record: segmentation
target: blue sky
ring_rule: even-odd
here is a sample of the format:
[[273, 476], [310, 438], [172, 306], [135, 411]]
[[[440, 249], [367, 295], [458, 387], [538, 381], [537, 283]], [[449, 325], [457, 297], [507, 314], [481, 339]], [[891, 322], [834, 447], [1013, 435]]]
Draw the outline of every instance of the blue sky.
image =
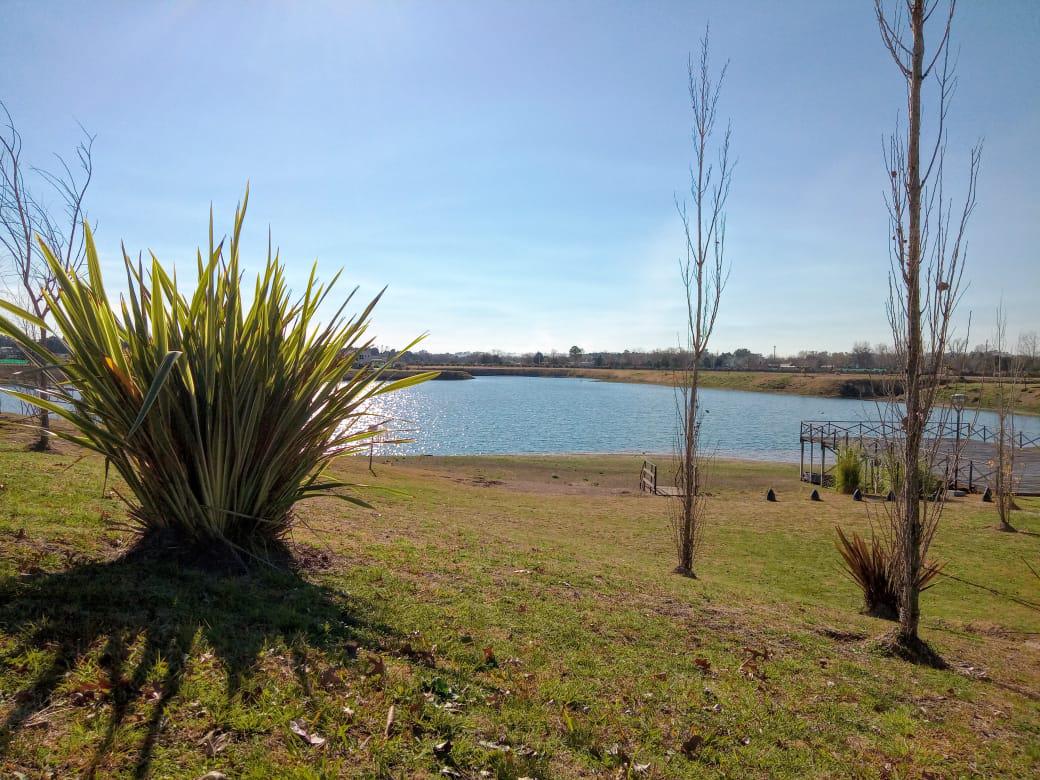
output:
[[[681, 2], [64, 3], [3, 1], [0, 6], [5, 42], [0, 52], [0, 90], [36, 161], [76, 143], [76, 120], [96, 134], [96, 177], [88, 203], [104, 257], [116, 280], [119, 241], [183, 266], [204, 238], [210, 202], [223, 229], [248, 179], [252, 189], [248, 233], [251, 256], [259, 262], [269, 224], [298, 284], [315, 258], [325, 277], [339, 268], [368, 295], [391, 286], [375, 318], [379, 343], [394, 346], [427, 329], [430, 350], [674, 347], [683, 324], [677, 265], [683, 245], [672, 198], [687, 186], [690, 118], [685, 89], [686, 59], [710, 19], [715, 60], [731, 60], [720, 111], [731, 118], [737, 166], [729, 210], [730, 278], [712, 347], [756, 350], [848, 349], [854, 340], [888, 341], [884, 312], [887, 260], [882, 143], [905, 103], [900, 77], [880, 42], [870, 2]], [[950, 120], [948, 186], [960, 195], [970, 144], [985, 138], [978, 210], [969, 230], [968, 289], [961, 312], [973, 311], [972, 344], [990, 337], [998, 302], [1006, 304], [1010, 335], [1040, 328], [1040, 4], [1027, 0], [964, 0], [955, 23], [960, 82]]]

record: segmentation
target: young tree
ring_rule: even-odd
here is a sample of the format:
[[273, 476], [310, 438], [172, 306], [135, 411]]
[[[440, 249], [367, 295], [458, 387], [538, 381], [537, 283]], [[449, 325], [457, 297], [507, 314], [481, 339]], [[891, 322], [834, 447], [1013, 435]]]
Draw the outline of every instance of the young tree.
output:
[[1006, 315], [1002, 307], [998, 310], [995, 336], [994, 387], [994, 410], [997, 417], [997, 429], [995, 438], [994, 479], [994, 500], [998, 514], [1000, 530], [1010, 532], [1016, 531], [1011, 522], [1011, 511], [1015, 508], [1014, 495], [1015, 490], [1014, 475], [1016, 426], [1014, 413], [1020, 389], [1022, 357], [1012, 354], [1005, 354], [1006, 342]]
[[[950, 0], [940, 21], [938, 43], [931, 52], [926, 51], [926, 33], [940, 0], [900, 0], [896, 10], [889, 12], [880, 0], [875, 0], [876, 17], [883, 41], [905, 81], [907, 100], [907, 129], [905, 137], [891, 136], [885, 156], [890, 188], [886, 199], [890, 220], [890, 251], [891, 259], [889, 315], [897, 353], [902, 357], [905, 392], [905, 413], [901, 420], [902, 480], [899, 497], [889, 515], [899, 606], [899, 628], [892, 640], [892, 650], [904, 657], [938, 661], [918, 636], [920, 583], [925, 557], [942, 511], [942, 500], [926, 503], [921, 478], [936, 465], [937, 446], [924, 440], [941, 379], [941, 369], [963, 274], [966, 226], [975, 204], [976, 183], [981, 150], [978, 145], [971, 150], [967, 195], [962, 208], [955, 213], [943, 190], [947, 114], [955, 82], [949, 45], [956, 0]], [[936, 88], [937, 126], [934, 139], [922, 159], [922, 93], [927, 80], [933, 79]]]
[[[0, 250], [0, 286], [5, 289], [5, 297], [13, 298], [40, 321], [46, 323], [50, 314], [47, 296], [57, 293], [57, 281], [43, 256], [37, 240], [42, 238], [53, 251], [67, 271], [78, 270], [83, 263], [84, 253], [82, 222], [85, 217], [83, 203], [93, 173], [92, 148], [94, 137], [83, 131], [83, 139], [75, 149], [76, 160], [71, 164], [57, 154], [57, 173], [26, 165], [22, 159], [22, 139], [5, 105], [0, 102], [5, 125], [0, 131]], [[35, 448], [49, 448], [49, 413], [45, 410], [38, 410], [40, 437]], [[52, 381], [48, 367], [37, 367], [34, 372], [38, 391], [45, 394]], [[57, 206], [53, 208], [26, 179], [27, 172], [49, 188]], [[42, 344], [48, 337], [48, 328], [34, 327], [34, 335]]]
[[1037, 371], [1037, 359], [1040, 354], [1040, 338], [1036, 331], [1029, 331], [1020, 334], [1018, 342], [1017, 351], [1022, 360], [1022, 373], [1033, 372]]
[[866, 369], [873, 368], [874, 360], [874, 356], [869, 342], [863, 341], [854, 342], [852, 349], [852, 354], [854, 362], [854, 367], [860, 369]]
[[675, 478], [679, 501], [672, 518], [678, 560], [675, 573], [695, 577], [694, 560], [703, 525], [703, 478], [698, 401], [699, 370], [715, 324], [721, 297], [728, 275], [724, 260], [726, 225], [725, 208], [730, 188], [732, 165], [729, 155], [730, 129], [728, 124], [720, 139], [715, 138], [718, 101], [726, 70], [725, 64], [717, 78], [713, 78], [709, 66], [709, 31], [706, 27], [698, 59], [690, 58], [688, 64], [688, 89], [693, 118], [692, 138], [694, 153], [690, 188], [691, 212], [686, 201], [676, 197], [676, 207], [682, 222], [685, 240], [685, 257], [680, 262], [681, 281], [686, 303], [686, 368], [678, 393], [679, 431], [677, 445], [679, 460]]

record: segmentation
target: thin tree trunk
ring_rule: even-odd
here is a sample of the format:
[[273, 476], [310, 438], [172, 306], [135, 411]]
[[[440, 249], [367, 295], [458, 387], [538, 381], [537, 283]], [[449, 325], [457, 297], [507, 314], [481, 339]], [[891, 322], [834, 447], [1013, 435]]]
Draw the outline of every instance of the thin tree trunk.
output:
[[907, 188], [909, 227], [905, 274], [907, 295], [906, 404], [906, 441], [903, 488], [904, 520], [906, 527], [901, 535], [901, 572], [903, 583], [900, 594], [899, 614], [900, 620], [899, 637], [904, 642], [916, 642], [918, 638], [919, 606], [918, 575], [921, 567], [920, 548], [922, 533], [921, 505], [921, 487], [919, 471], [920, 452], [925, 422], [920, 388], [923, 345], [921, 326], [921, 292], [920, 288], [922, 183], [920, 165], [921, 109], [921, 91], [924, 75], [924, 29], [925, 13], [924, 0], [914, 0], [910, 22], [913, 33], [913, 42], [908, 109]]
[[679, 495], [672, 518], [678, 560], [677, 573], [695, 577], [694, 564], [704, 521], [704, 507], [700, 498], [701, 481], [704, 477], [701, 461], [698, 418], [699, 364], [705, 354], [714, 326], [727, 274], [723, 262], [725, 239], [725, 210], [732, 170], [728, 155], [730, 133], [728, 127], [718, 147], [718, 161], [714, 164], [708, 156], [714, 130], [718, 98], [726, 68], [722, 69], [717, 79], [712, 79], [709, 70], [709, 42], [706, 28], [699, 59], [690, 58], [688, 68], [689, 92], [694, 121], [695, 170], [691, 170], [691, 196], [694, 204], [696, 225], [692, 225], [685, 201], [676, 200], [676, 207], [682, 220], [686, 247], [685, 260], [679, 262], [686, 301], [688, 361], [685, 366], [679, 409], [681, 438], [676, 447], [678, 459], [675, 477]]
[[[41, 451], [49, 450], [51, 445], [50, 438], [50, 427], [49, 412], [45, 409], [40, 408], [38, 413], [39, 419], [40, 434], [34, 449]], [[37, 372], [37, 389], [41, 396], [45, 398], [49, 387], [48, 375], [44, 369]], [[46, 331], [41, 331], [40, 341], [41, 345], [46, 339]]]

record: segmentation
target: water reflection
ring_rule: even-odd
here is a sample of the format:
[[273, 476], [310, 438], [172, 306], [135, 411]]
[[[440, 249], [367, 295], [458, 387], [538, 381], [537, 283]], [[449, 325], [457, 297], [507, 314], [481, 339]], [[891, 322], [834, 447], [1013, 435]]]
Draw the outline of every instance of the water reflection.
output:
[[[672, 452], [676, 430], [676, 392], [664, 386], [600, 382], [575, 378], [481, 377], [465, 381], [434, 381], [375, 400], [370, 411], [375, 416], [392, 419], [391, 429], [409, 433], [413, 442], [376, 448], [383, 453], [445, 455], [588, 452]], [[797, 461], [799, 453], [799, 422], [805, 419], [863, 421], [877, 421], [881, 413], [876, 402], [722, 390], [701, 390], [704, 446], [722, 456]], [[1028, 436], [1040, 434], [1040, 417], [1022, 417], [1018, 423]], [[982, 412], [976, 424], [994, 426], [995, 414]]]
[[[438, 455], [603, 452], [672, 452], [676, 430], [676, 392], [664, 386], [600, 382], [577, 378], [479, 377], [464, 381], [435, 381], [372, 400], [362, 425], [391, 421], [387, 425], [393, 438], [411, 438], [410, 442], [376, 447], [378, 454], [421, 454]], [[704, 412], [703, 445], [721, 456], [788, 461], [799, 460], [799, 424], [801, 420], [877, 421], [882, 413], [875, 402], [710, 389], [700, 392]], [[1040, 417], [1019, 417], [1017, 426], [1029, 437], [1040, 436]], [[20, 402], [0, 393], [0, 412], [23, 413]], [[981, 412], [977, 420], [966, 411], [964, 421], [994, 427], [997, 419], [993, 413]]]

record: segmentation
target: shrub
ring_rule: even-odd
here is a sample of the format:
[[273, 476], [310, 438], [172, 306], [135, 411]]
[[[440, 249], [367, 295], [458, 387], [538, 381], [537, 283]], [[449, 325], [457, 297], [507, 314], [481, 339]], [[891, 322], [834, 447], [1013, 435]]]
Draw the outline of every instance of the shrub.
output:
[[835, 486], [838, 491], [847, 494], [851, 494], [861, 487], [862, 465], [862, 450], [856, 446], [850, 446], [842, 449], [838, 452], [834, 470]]
[[[882, 463], [884, 472], [886, 491], [890, 489], [898, 494], [902, 487], [905, 468], [902, 458], [902, 452], [894, 449], [886, 451]], [[929, 496], [942, 488], [943, 480], [934, 474], [926, 462], [922, 460], [918, 464], [918, 475], [922, 496]]]
[[[225, 255], [224, 240], [214, 246], [212, 216], [208, 255], [197, 254], [198, 285], [190, 298], [179, 291], [176, 280], [153, 255], [149, 270], [124, 254], [128, 291], [116, 311], [104, 287], [97, 252], [89, 227], [85, 226], [87, 279], [67, 273], [42, 241], [43, 252], [59, 284], [51, 301], [55, 323], [70, 351], [62, 369], [68, 380], [44, 399], [11, 393], [68, 420], [74, 427], [55, 434], [102, 454], [124, 479], [133, 495], [130, 514], [142, 532], [172, 532], [179, 542], [212, 548], [217, 542], [256, 555], [270, 549], [292, 529], [294, 504], [316, 495], [333, 495], [367, 507], [348, 484], [323, 475], [332, 458], [357, 451], [375, 433], [363, 421], [365, 403], [375, 396], [421, 382], [433, 375], [425, 373], [393, 382], [377, 382], [384, 368], [355, 370], [356, 357], [373, 342], [366, 336], [377, 297], [355, 316], [343, 314], [356, 288], [324, 326], [318, 319], [318, 308], [330, 294], [339, 274], [327, 285], [317, 283], [313, 266], [303, 295], [295, 298], [287, 286], [284, 266], [270, 248], [249, 300], [243, 295], [240, 265], [240, 237], [249, 192], [237, 212]], [[10, 320], [0, 317], [0, 331], [10, 336], [43, 367], [60, 361]], [[31, 314], [0, 301], [13, 318], [41, 325]]]
[[[860, 588], [864, 598], [864, 612], [872, 616], [892, 620], [898, 619], [898, 588], [891, 543], [874, 533], [869, 544], [854, 531], [849, 539], [840, 528], [836, 528], [838, 538], [835, 544], [844, 561], [844, 570]], [[926, 563], [921, 569], [918, 584], [921, 591], [930, 587], [943, 566], [936, 563]]]

